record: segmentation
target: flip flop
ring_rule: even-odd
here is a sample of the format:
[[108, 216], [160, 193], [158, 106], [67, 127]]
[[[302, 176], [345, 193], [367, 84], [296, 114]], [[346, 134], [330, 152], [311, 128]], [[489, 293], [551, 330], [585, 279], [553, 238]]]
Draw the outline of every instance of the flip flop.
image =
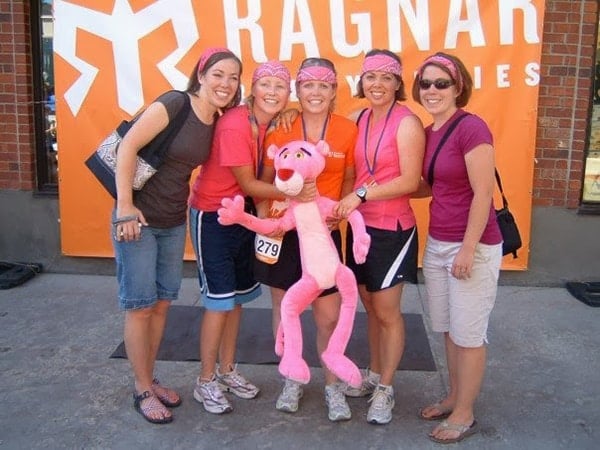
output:
[[475, 419], [470, 426], [461, 424], [457, 424], [449, 423], [445, 420], [438, 426], [445, 429], [459, 432], [459, 434], [456, 438], [442, 439], [435, 437], [430, 434], [428, 435], [431, 440], [437, 443], [444, 444], [448, 444], [460, 442], [466, 438], [475, 434], [479, 431], [478, 428], [479, 428], [478, 424]]
[[[133, 394], [135, 410], [141, 414], [148, 422], [155, 424], [165, 424], [173, 421], [173, 415], [166, 416], [164, 411], [169, 412], [155, 395], [149, 391], [145, 391], [139, 395], [135, 393]], [[149, 414], [156, 411], [161, 411], [163, 414], [163, 418], [152, 418]], [[147, 402], [143, 401], [147, 399]], [[142, 407], [142, 401], [144, 404]]]
[[[428, 421], [432, 421], [443, 420], [449, 417], [452, 412], [452, 408], [442, 406], [440, 403], [435, 403], [435, 404], [421, 408], [419, 411], [419, 418]], [[438, 410], [440, 414], [436, 414], [429, 416], [425, 416], [423, 413], [426, 408], [434, 408]]]
[[181, 405], [182, 401], [181, 397], [173, 390], [162, 386], [157, 378], [154, 378], [152, 385], [152, 391], [156, 397], [160, 400], [163, 405], [170, 408], [173, 408]]

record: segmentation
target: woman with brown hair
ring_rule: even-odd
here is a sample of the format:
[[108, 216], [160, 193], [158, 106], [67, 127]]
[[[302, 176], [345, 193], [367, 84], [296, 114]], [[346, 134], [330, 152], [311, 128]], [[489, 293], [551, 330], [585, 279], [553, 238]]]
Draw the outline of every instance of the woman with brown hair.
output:
[[[113, 215], [113, 237], [119, 286], [119, 306], [125, 313], [124, 339], [127, 356], [131, 364], [135, 379], [134, 406], [151, 423], [168, 423], [174, 419], [169, 408], [178, 406], [182, 400], [176, 392], [161, 385], [154, 375], [155, 362], [171, 300], [176, 300], [181, 285], [190, 177], [193, 170], [207, 159], [211, 149], [213, 130], [220, 113], [238, 104], [241, 98], [240, 79], [242, 68], [240, 60], [229, 50], [221, 48], [210, 48], [205, 50], [194, 68], [185, 92], [170, 91], [162, 95], [145, 110], [126, 135], [119, 147], [116, 170], [117, 199]], [[182, 128], [169, 146], [163, 163], [141, 190], [134, 193], [132, 188], [137, 153], [166, 127], [187, 101], [191, 107]]]
[[356, 275], [361, 299], [368, 316], [368, 336], [370, 356], [370, 365], [361, 389], [347, 389], [347, 396], [371, 395], [367, 421], [374, 424], [386, 424], [391, 421], [394, 402], [393, 380], [404, 350], [405, 333], [401, 307], [401, 297], [404, 282], [417, 282], [417, 259], [418, 249], [416, 219], [409, 202], [411, 195], [419, 186], [425, 142], [421, 121], [411, 110], [399, 102], [406, 99], [400, 57], [388, 50], [373, 49], [365, 55], [358, 87], [358, 96], [369, 100], [369, 106], [358, 119], [359, 132], [355, 149], [356, 179], [353, 192], [344, 197], [338, 207], [338, 215], [345, 217], [356, 208], [363, 216], [372, 241], [365, 264], [354, 263], [352, 248], [352, 233], [348, 233], [347, 262]]
[[473, 407], [480, 390], [485, 370], [488, 321], [495, 302], [502, 252], [502, 238], [498, 226], [493, 205], [493, 194], [495, 186], [493, 138], [487, 124], [480, 118], [463, 110], [470, 98], [473, 84], [471, 77], [461, 61], [455, 56], [439, 52], [425, 59], [418, 70], [412, 92], [414, 100], [420, 103], [432, 117], [433, 123], [426, 128], [427, 143], [423, 173], [431, 197], [429, 227], [423, 262], [423, 271], [430, 317], [433, 331], [444, 333], [448, 373], [450, 386], [445, 398], [422, 409], [419, 415], [425, 420], [443, 420], [428, 436], [437, 443], [455, 443], [477, 432], [477, 422], [474, 417]]

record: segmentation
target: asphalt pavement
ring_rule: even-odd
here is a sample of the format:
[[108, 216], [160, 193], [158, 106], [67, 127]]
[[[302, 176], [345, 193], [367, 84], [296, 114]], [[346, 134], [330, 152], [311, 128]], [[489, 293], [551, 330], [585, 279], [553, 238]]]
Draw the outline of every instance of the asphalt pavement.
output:
[[[348, 399], [354, 415], [350, 421], [332, 424], [327, 418], [323, 395], [323, 370], [314, 368], [297, 414], [281, 413], [273, 408], [282, 383], [275, 365], [245, 365], [238, 368], [263, 390], [255, 400], [232, 399], [234, 413], [218, 416], [207, 413], [192, 397], [193, 384], [199, 369], [199, 362], [157, 362], [157, 374], [164, 383], [179, 390], [184, 403], [174, 411], [175, 421], [167, 425], [150, 425], [132, 408], [130, 367], [126, 360], [108, 358], [122, 339], [123, 316], [116, 304], [117, 283], [113, 276], [41, 273], [21, 286], [0, 291], [0, 449], [280, 449], [429, 449], [445, 447], [430, 441], [426, 435], [434, 424], [417, 418], [418, 408], [444, 397], [446, 386], [442, 337], [427, 330], [437, 372], [398, 371], [394, 382], [396, 405], [392, 422], [382, 427], [366, 423], [367, 399]], [[561, 287], [501, 286], [489, 326], [488, 368], [482, 391], [476, 406], [476, 417], [481, 426], [479, 434], [449, 448], [480, 449], [597, 449], [600, 445], [600, 309], [582, 304]], [[404, 294], [402, 311], [427, 315], [423, 305], [423, 285], [408, 285]], [[178, 305], [198, 305], [197, 280], [185, 277]], [[267, 292], [250, 306], [270, 308]]]

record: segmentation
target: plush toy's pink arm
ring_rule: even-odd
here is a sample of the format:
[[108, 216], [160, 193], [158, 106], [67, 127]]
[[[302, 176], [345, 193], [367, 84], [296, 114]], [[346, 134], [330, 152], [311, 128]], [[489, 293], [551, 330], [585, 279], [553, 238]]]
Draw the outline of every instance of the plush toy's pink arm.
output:
[[[353, 246], [353, 250], [355, 261], [359, 264], [364, 263], [369, 249], [371, 240], [370, 236], [366, 231], [364, 220], [360, 212], [355, 210], [348, 216], [348, 221], [352, 228], [354, 239]], [[333, 215], [333, 208], [338, 203], [326, 197], [319, 197], [317, 200], [320, 212], [323, 218]]]
[[354, 210], [348, 217], [348, 221], [351, 225], [354, 239], [353, 244], [353, 250], [355, 261], [359, 264], [364, 263], [369, 249], [371, 240], [370, 236], [366, 231], [365, 223], [362, 216], [359, 211]]
[[325, 220], [325, 218], [333, 215], [333, 208], [338, 203], [326, 197], [319, 196], [316, 200], [323, 220]]
[[223, 207], [218, 209], [218, 222], [223, 225], [239, 224], [252, 231], [263, 234], [269, 234], [277, 230], [287, 231], [293, 227], [293, 222], [291, 225], [289, 218], [273, 219], [260, 219], [244, 211], [244, 198], [238, 194], [233, 199], [225, 198], [221, 201]]

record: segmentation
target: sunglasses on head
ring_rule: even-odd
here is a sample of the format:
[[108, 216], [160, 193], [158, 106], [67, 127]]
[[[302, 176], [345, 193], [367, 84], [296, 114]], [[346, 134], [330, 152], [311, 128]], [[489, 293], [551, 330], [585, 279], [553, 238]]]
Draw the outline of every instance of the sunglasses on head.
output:
[[432, 85], [438, 90], [444, 90], [455, 84], [455, 81], [450, 79], [440, 79], [433, 80], [423, 79], [419, 80], [419, 87], [424, 90], [428, 90]]
[[333, 62], [328, 59], [324, 58], [315, 57], [311, 57], [304, 60], [301, 64], [301, 69], [311, 67], [325, 67], [333, 71], [336, 71]]

